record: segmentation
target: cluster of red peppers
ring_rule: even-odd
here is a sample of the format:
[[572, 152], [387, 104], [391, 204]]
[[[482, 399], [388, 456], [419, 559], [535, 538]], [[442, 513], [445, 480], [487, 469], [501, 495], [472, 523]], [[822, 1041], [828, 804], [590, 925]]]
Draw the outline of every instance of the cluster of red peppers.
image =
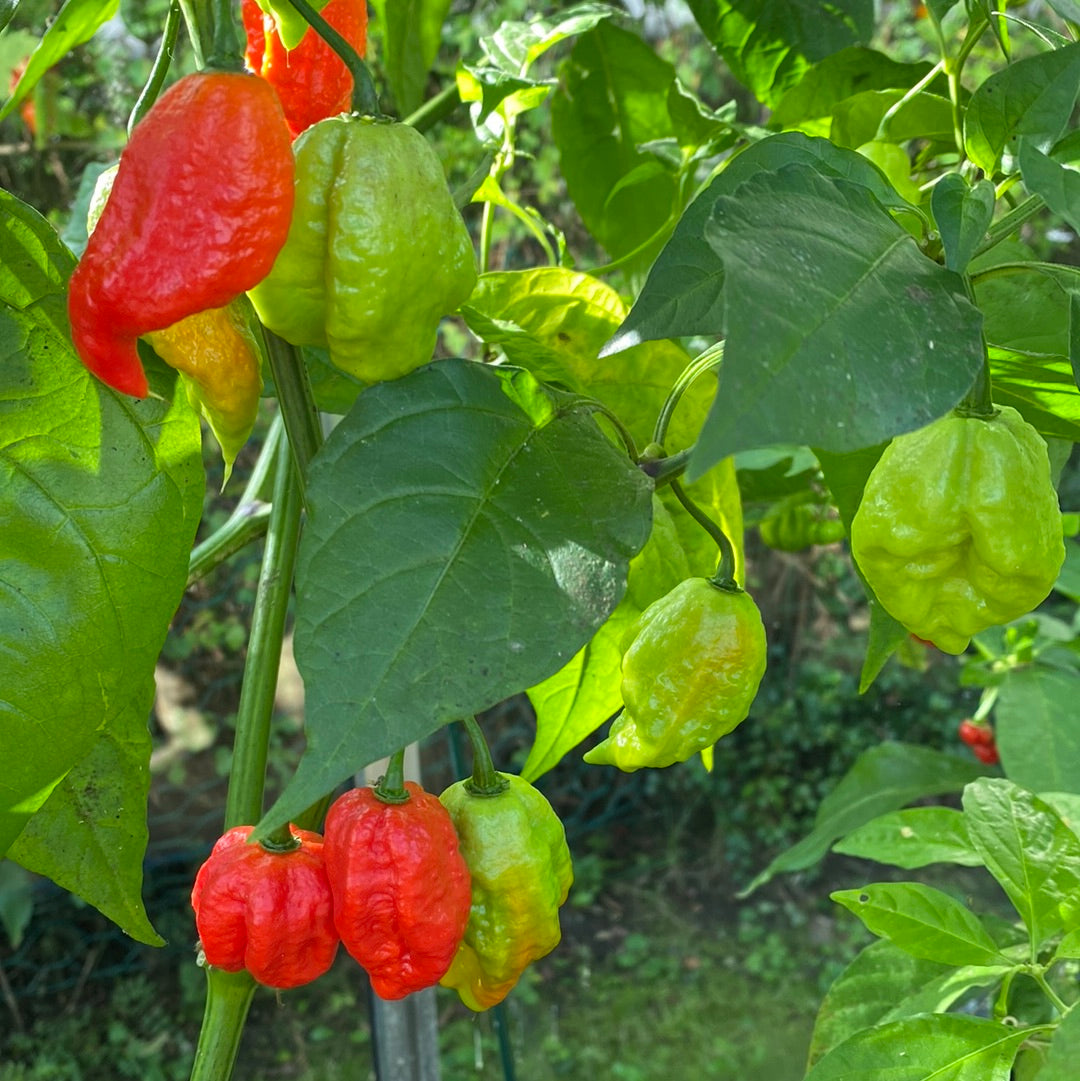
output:
[[331, 967], [340, 944], [367, 971], [376, 994], [391, 1001], [440, 982], [457, 990], [464, 1004], [479, 1012], [504, 999], [529, 964], [554, 949], [560, 939], [558, 911], [573, 879], [563, 826], [543, 795], [519, 777], [494, 774], [494, 782], [481, 792], [472, 781], [459, 782], [437, 799], [413, 782], [352, 789], [337, 799], [327, 813], [323, 835], [293, 828], [291, 844], [279, 847], [249, 842], [252, 826], [238, 826], [222, 835], [196, 876], [191, 900], [205, 963], [230, 971], [247, 970], [260, 984], [289, 989], [315, 980]]
[[962, 720], [958, 728], [958, 735], [961, 741], [971, 748], [972, 752], [979, 761], [988, 765], [997, 764], [1000, 760], [993, 729], [989, 724], [979, 723], [969, 718]]

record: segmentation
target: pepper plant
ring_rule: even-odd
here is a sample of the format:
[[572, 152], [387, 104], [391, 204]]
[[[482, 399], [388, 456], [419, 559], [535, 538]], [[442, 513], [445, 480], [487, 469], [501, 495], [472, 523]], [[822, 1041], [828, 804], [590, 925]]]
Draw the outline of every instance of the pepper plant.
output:
[[[63, 233], [16, 195], [0, 190], [0, 501], [0, 852], [85, 898], [142, 943], [160, 943], [140, 901], [154, 665], [185, 586], [263, 533], [266, 544], [250, 636], [221, 841], [194, 885], [209, 991], [193, 1077], [228, 1077], [257, 980], [280, 989], [316, 977], [342, 941], [389, 998], [441, 980], [477, 1010], [503, 999], [527, 964], [554, 948], [572, 871], [561, 826], [532, 783], [610, 721], [610, 736], [588, 758], [599, 768], [676, 768], [752, 715], [766, 650], [742, 555], [742, 488], [766, 504], [761, 536], [786, 550], [849, 538], [870, 610], [863, 687], [913, 638], [964, 656], [964, 677], [985, 687], [983, 706], [961, 733], [978, 757], [889, 743], [869, 751], [822, 804], [812, 835], [774, 859], [749, 888], [836, 850], [909, 868], [940, 862], [985, 868], [1004, 889], [1016, 919], [981, 917], [945, 891], [891, 880], [833, 894], [883, 940], [857, 957], [824, 999], [806, 1077], [1068, 1078], [1080, 1039], [1075, 973], [1080, 931], [1080, 763], [1076, 626], [1033, 611], [1051, 591], [1080, 601], [1076, 556], [1053, 484], [1080, 431], [1076, 318], [1080, 268], [1046, 256], [1048, 228], [1080, 232], [1076, 107], [1080, 86], [1080, 9], [1070, 0], [996, 10], [984, 0], [932, 0], [923, 7], [691, 0], [690, 9], [726, 97], [705, 101], [620, 9], [589, 2], [490, 26], [482, 3], [468, 17], [439, 0], [398, 7], [296, 0], [174, 0], [113, 181], [100, 189], [89, 237], [77, 204]], [[277, 413], [256, 473], [273, 479], [270, 512], [251, 516], [246, 492], [226, 525], [192, 549], [204, 495], [200, 413], [233, 457], [252, 422], [256, 365]], [[293, 596], [296, 659], [306, 687], [306, 754], [269, 807], [263, 789], [278, 657]], [[474, 742], [475, 775], [436, 801], [401, 781], [400, 748], [460, 720]], [[51, 64], [95, 35], [120, 5], [65, 0], [0, 112], [15, 115]], [[495, 768], [473, 716], [524, 690], [536, 714], [536, 739], [519, 777]], [[571, 221], [523, 199], [525, 117], [555, 148]], [[327, 804], [365, 766], [391, 755], [394, 766], [376, 789], [354, 797], [393, 834], [321, 826]], [[467, 175], [449, 187], [429, 133], [457, 123], [475, 135]], [[433, 359], [439, 319], [456, 313], [475, 340], [464, 356]], [[290, 966], [297, 906], [318, 911], [317, 950]], [[439, 949], [418, 959], [404, 926], [439, 926]], [[244, 901], [274, 896], [282, 922], [254, 924]], [[352, 870], [377, 850], [389, 869], [376, 886]], [[170, 70], [182, 22], [194, 72]], [[378, 85], [360, 58], [369, 32], [380, 48]], [[963, 810], [907, 804], [959, 792]], [[442, 34], [472, 44], [466, 56], [439, 54]], [[0, 33], [18, 24], [18, 3], [0, 4]], [[276, 885], [310, 873], [295, 895]], [[319, 412], [340, 418], [325, 440]], [[384, 910], [378, 891], [404, 882]]]

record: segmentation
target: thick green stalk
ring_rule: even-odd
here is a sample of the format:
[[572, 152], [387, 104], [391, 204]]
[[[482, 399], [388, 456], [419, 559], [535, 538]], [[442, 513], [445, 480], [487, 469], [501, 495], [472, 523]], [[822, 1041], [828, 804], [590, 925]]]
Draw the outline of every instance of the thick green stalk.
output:
[[172, 0], [167, 15], [159, 50], [146, 83], [129, 117], [127, 129], [129, 138], [137, 123], [144, 117], [156, 100], [166, 79], [172, 59], [179, 28], [181, 14], [179, 0]]
[[245, 971], [230, 973], [207, 967], [207, 996], [202, 1025], [191, 1074], [191, 1081], [227, 1081], [233, 1070], [245, 1021], [256, 987], [255, 980]]
[[462, 722], [469, 737], [473, 752], [473, 773], [466, 786], [470, 794], [477, 796], [491, 796], [499, 794], [507, 788], [508, 782], [496, 772], [488, 746], [478, 722], [472, 717], [465, 717]]
[[257, 590], [236, 726], [236, 734], [225, 816], [225, 827], [256, 823], [263, 814], [263, 790], [274, 698], [300, 528], [302, 504], [295, 466], [287, 442], [281, 441], [277, 455], [275, 489], [260, 578]]

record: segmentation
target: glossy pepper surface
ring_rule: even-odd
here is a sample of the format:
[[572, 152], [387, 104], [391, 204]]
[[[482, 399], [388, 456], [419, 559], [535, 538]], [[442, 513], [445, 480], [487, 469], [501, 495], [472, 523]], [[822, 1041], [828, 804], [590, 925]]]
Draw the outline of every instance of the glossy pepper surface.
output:
[[258, 844], [247, 844], [252, 826], [238, 826], [227, 831], [217, 842], [197, 874], [191, 897], [200, 941], [207, 963], [231, 972], [245, 969], [260, 983], [277, 988], [290, 988], [310, 982], [329, 970], [338, 948], [338, 937], [333, 921], [333, 901], [324, 861], [321, 835], [293, 828], [299, 846], [288, 851], [271, 851]]
[[963, 653], [974, 633], [1025, 615], [1046, 598], [1065, 559], [1061, 517], [1045, 444], [1040, 435], [1011, 407], [1000, 407], [990, 419], [952, 413], [921, 429], [893, 439], [867, 479], [862, 500], [851, 525], [851, 548], [856, 562], [883, 607], [910, 632], [951, 654]]
[[[283, 43], [275, 16], [264, 12], [256, 0], [243, 0], [241, 9], [246, 36], [245, 60], [248, 68], [272, 84], [277, 91], [290, 131], [294, 137], [320, 120], [349, 111], [353, 83], [351, 74], [331, 47], [310, 26], [294, 49], [288, 50]], [[367, 12], [366, 0], [330, 0], [321, 11], [322, 16], [362, 57], [366, 46]]]
[[469, 296], [476, 279], [474, 255], [465, 225], [453, 202], [437, 155], [419, 132], [406, 125], [346, 115], [321, 121], [296, 139], [296, 207], [289, 236], [269, 275], [248, 294], [264, 324], [291, 344], [327, 347], [333, 364], [367, 384], [401, 376], [431, 359], [440, 318], [458, 307]]
[[614, 765], [628, 773], [643, 767], [662, 767], [689, 759], [735, 728], [748, 714], [766, 667], [767, 649], [765, 630], [757, 607], [750, 595], [739, 589], [721, 587], [702, 577], [687, 578], [644, 610], [626, 635], [622, 666], [621, 692], [625, 707], [612, 724], [609, 736], [584, 756], [588, 763]]
[[384, 803], [372, 788], [355, 788], [337, 799], [328, 812], [324, 829], [327, 872], [334, 898], [334, 920], [346, 951], [368, 971], [374, 991], [383, 999], [397, 999], [438, 982], [450, 966], [464, 933], [471, 905], [470, 878], [450, 816], [437, 798], [412, 782], [404, 782], [409, 799], [400, 803]]
[[[144, 336], [161, 359], [181, 373], [183, 386], [190, 403], [206, 420], [220, 445], [225, 463], [226, 482], [237, 454], [249, 437], [257, 417], [262, 387], [261, 360], [259, 351], [245, 316], [246, 298], [240, 296], [226, 306], [196, 313], [163, 330], [152, 332]], [[118, 168], [114, 166], [99, 175], [87, 212], [88, 235], [93, 233], [110, 196]]]
[[472, 880], [472, 904], [464, 938], [441, 984], [455, 989], [466, 1006], [477, 1012], [501, 1002], [514, 986], [527, 966], [556, 948], [561, 938], [558, 910], [567, 897], [573, 878], [570, 854], [561, 822], [543, 795], [519, 776], [499, 774], [507, 786], [495, 795], [473, 795], [471, 781], [456, 782], [440, 796], [453, 821]]
[[116, 390], [143, 398], [149, 390], [135, 344], [138, 336], [169, 327], [193, 313], [224, 306], [265, 277], [286, 238], [292, 213], [294, 167], [288, 129], [275, 93], [267, 82], [247, 74], [214, 72], [187, 75], [166, 91], [137, 126], [121, 159], [111, 194], [70, 282], [69, 307], [73, 344], [86, 367]]

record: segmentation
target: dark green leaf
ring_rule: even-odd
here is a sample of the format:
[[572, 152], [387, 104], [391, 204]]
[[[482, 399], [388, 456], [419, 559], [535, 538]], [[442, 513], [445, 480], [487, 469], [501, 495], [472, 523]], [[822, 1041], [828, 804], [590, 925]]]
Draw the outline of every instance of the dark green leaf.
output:
[[944, 807], [919, 807], [906, 809], [880, 816], [844, 837], [833, 846], [833, 852], [911, 869], [939, 862], [945, 862], [968, 866], [981, 866], [983, 861], [970, 842], [963, 814], [953, 809]]
[[0, 194], [0, 519], [8, 524], [0, 533], [0, 647], [4, 691], [0, 708], [0, 758], [5, 764], [0, 787], [0, 852], [4, 852], [70, 769], [92, 749], [99, 730], [124, 714], [152, 681], [154, 664], [185, 584], [189, 549], [202, 508], [203, 482], [198, 422], [184, 399], [171, 405], [153, 397], [139, 403], [116, 395], [90, 376], [72, 350], [66, 314], [66, 281], [74, 261], [46, 220], [5, 192]]
[[70, 771], [13, 844], [9, 855], [24, 867], [49, 878], [94, 906], [134, 939], [152, 945], [164, 945], [147, 918], [141, 899], [143, 870], [142, 861], [148, 838], [146, 807], [150, 779], [149, 764], [151, 741], [146, 719], [153, 699], [153, 683], [99, 734], [89, 754]]
[[649, 273], [646, 284], [617, 335], [605, 346], [605, 353], [613, 353], [645, 341], [694, 334], [720, 337], [724, 334], [723, 265], [706, 238], [705, 229], [717, 201], [760, 172], [772, 172], [792, 163], [807, 163], [826, 175], [847, 178], [868, 188], [883, 205], [904, 205], [878, 169], [856, 152], [836, 147], [825, 138], [810, 138], [796, 131], [766, 138], [736, 156], [715, 181], [687, 208]]
[[888, 939], [901, 949], [919, 958], [952, 965], [987, 965], [1008, 964], [975, 914], [954, 898], [940, 890], [919, 883], [898, 882], [870, 884], [859, 889], [832, 892], [831, 899], [852, 911], [872, 933]]
[[290, 784], [260, 825], [263, 831], [285, 822], [361, 767], [463, 716], [472, 714], [541, 681], [568, 662], [611, 614], [626, 588], [628, 563], [647, 540], [651, 520], [650, 483], [570, 397], [554, 394], [523, 371], [451, 359], [434, 363], [401, 379], [370, 387], [333, 432], [312, 464], [308, 484], [310, 515], [298, 555], [295, 647], [298, 666], [305, 679], [307, 752]]
[[[997, 173], [1004, 152], [1016, 137], [1026, 136], [1036, 150], [1048, 150], [1062, 135], [1080, 90], [1080, 44], [1073, 45], [1017, 61], [989, 77], [974, 91], [966, 109], [964, 127], [965, 148], [969, 157], [990, 177]], [[1022, 164], [1025, 180], [1029, 182], [1028, 171]]]
[[1080, 794], [1080, 727], [1073, 720], [1076, 701], [1080, 700], [1080, 674], [1068, 670], [1029, 666], [1010, 670], [1000, 687], [995, 713], [996, 740], [1005, 772], [1017, 784], [1036, 792], [1070, 792]]
[[966, 787], [962, 801], [970, 840], [1020, 915], [1031, 936], [1032, 958], [1051, 935], [1078, 927], [1080, 917], [1080, 839], [1043, 800], [1003, 778], [983, 778]]
[[690, 8], [705, 35], [720, 53], [737, 79], [752, 90], [755, 96], [765, 105], [774, 105], [789, 88], [797, 84], [810, 65], [846, 48], [869, 41], [874, 25], [874, 6], [871, 0], [840, 0], [827, 6], [810, 0], [690, 0]]
[[743, 892], [743, 897], [779, 873], [799, 870], [815, 864], [836, 840], [880, 815], [900, 808], [916, 799], [959, 791], [984, 771], [970, 760], [915, 745], [886, 741], [864, 752], [820, 804], [812, 833], [773, 859]]
[[855, 95], [837, 104], [829, 136], [840, 145], [854, 148], [861, 147], [879, 138], [896, 144], [915, 139], [924, 139], [931, 142], [954, 144], [953, 114], [950, 99], [925, 92], [908, 98], [903, 90], [872, 90]]
[[66, 0], [56, 17], [46, 30], [39, 44], [30, 57], [23, 73], [10, 98], [0, 109], [0, 121], [11, 114], [28, 95], [45, 72], [72, 49], [90, 39], [98, 28], [114, 16], [119, 8], [119, 0]]
[[986, 180], [980, 180], [971, 188], [959, 174], [949, 172], [934, 187], [930, 206], [944, 246], [946, 267], [957, 273], [963, 273], [977, 248], [984, 238], [993, 216], [995, 201], [994, 185]]
[[19, 0], [0, 0], [0, 31], [4, 30], [10, 22], [18, 6]]
[[[970, 386], [983, 361], [980, 315], [967, 299], [960, 278], [922, 255], [912, 239], [862, 186], [824, 176], [810, 166], [792, 165], [772, 174], [762, 172], [716, 202], [704, 233], [725, 268], [723, 295], [727, 340], [717, 399], [691, 459], [689, 475], [694, 476], [731, 452], [777, 442], [801, 442], [835, 452], [855, 450], [931, 422], [957, 403]], [[905, 394], [895, 394], [897, 378], [904, 382]]]
[[[1019, 144], [1019, 166], [1026, 186], [1034, 193], [1042, 196], [1049, 208], [1064, 218], [1073, 229], [1080, 230], [1080, 177], [1073, 162], [1062, 163], [1042, 151], [1033, 140], [1022, 138]], [[1080, 62], [1076, 67], [1080, 78]], [[1074, 47], [1080, 50], [1080, 42]]]
[[450, 0], [371, 0], [383, 38], [382, 58], [399, 114], [405, 116], [417, 109], [424, 101], [426, 80], [442, 40], [442, 28], [450, 7]]
[[1009, 1081], [1012, 1064], [1020, 1045], [1030, 1036], [1030, 1031], [986, 1020], [953, 1014], [934, 1014], [887, 1023], [855, 1034], [824, 1056], [806, 1076], [805, 1081], [930, 1081]]

